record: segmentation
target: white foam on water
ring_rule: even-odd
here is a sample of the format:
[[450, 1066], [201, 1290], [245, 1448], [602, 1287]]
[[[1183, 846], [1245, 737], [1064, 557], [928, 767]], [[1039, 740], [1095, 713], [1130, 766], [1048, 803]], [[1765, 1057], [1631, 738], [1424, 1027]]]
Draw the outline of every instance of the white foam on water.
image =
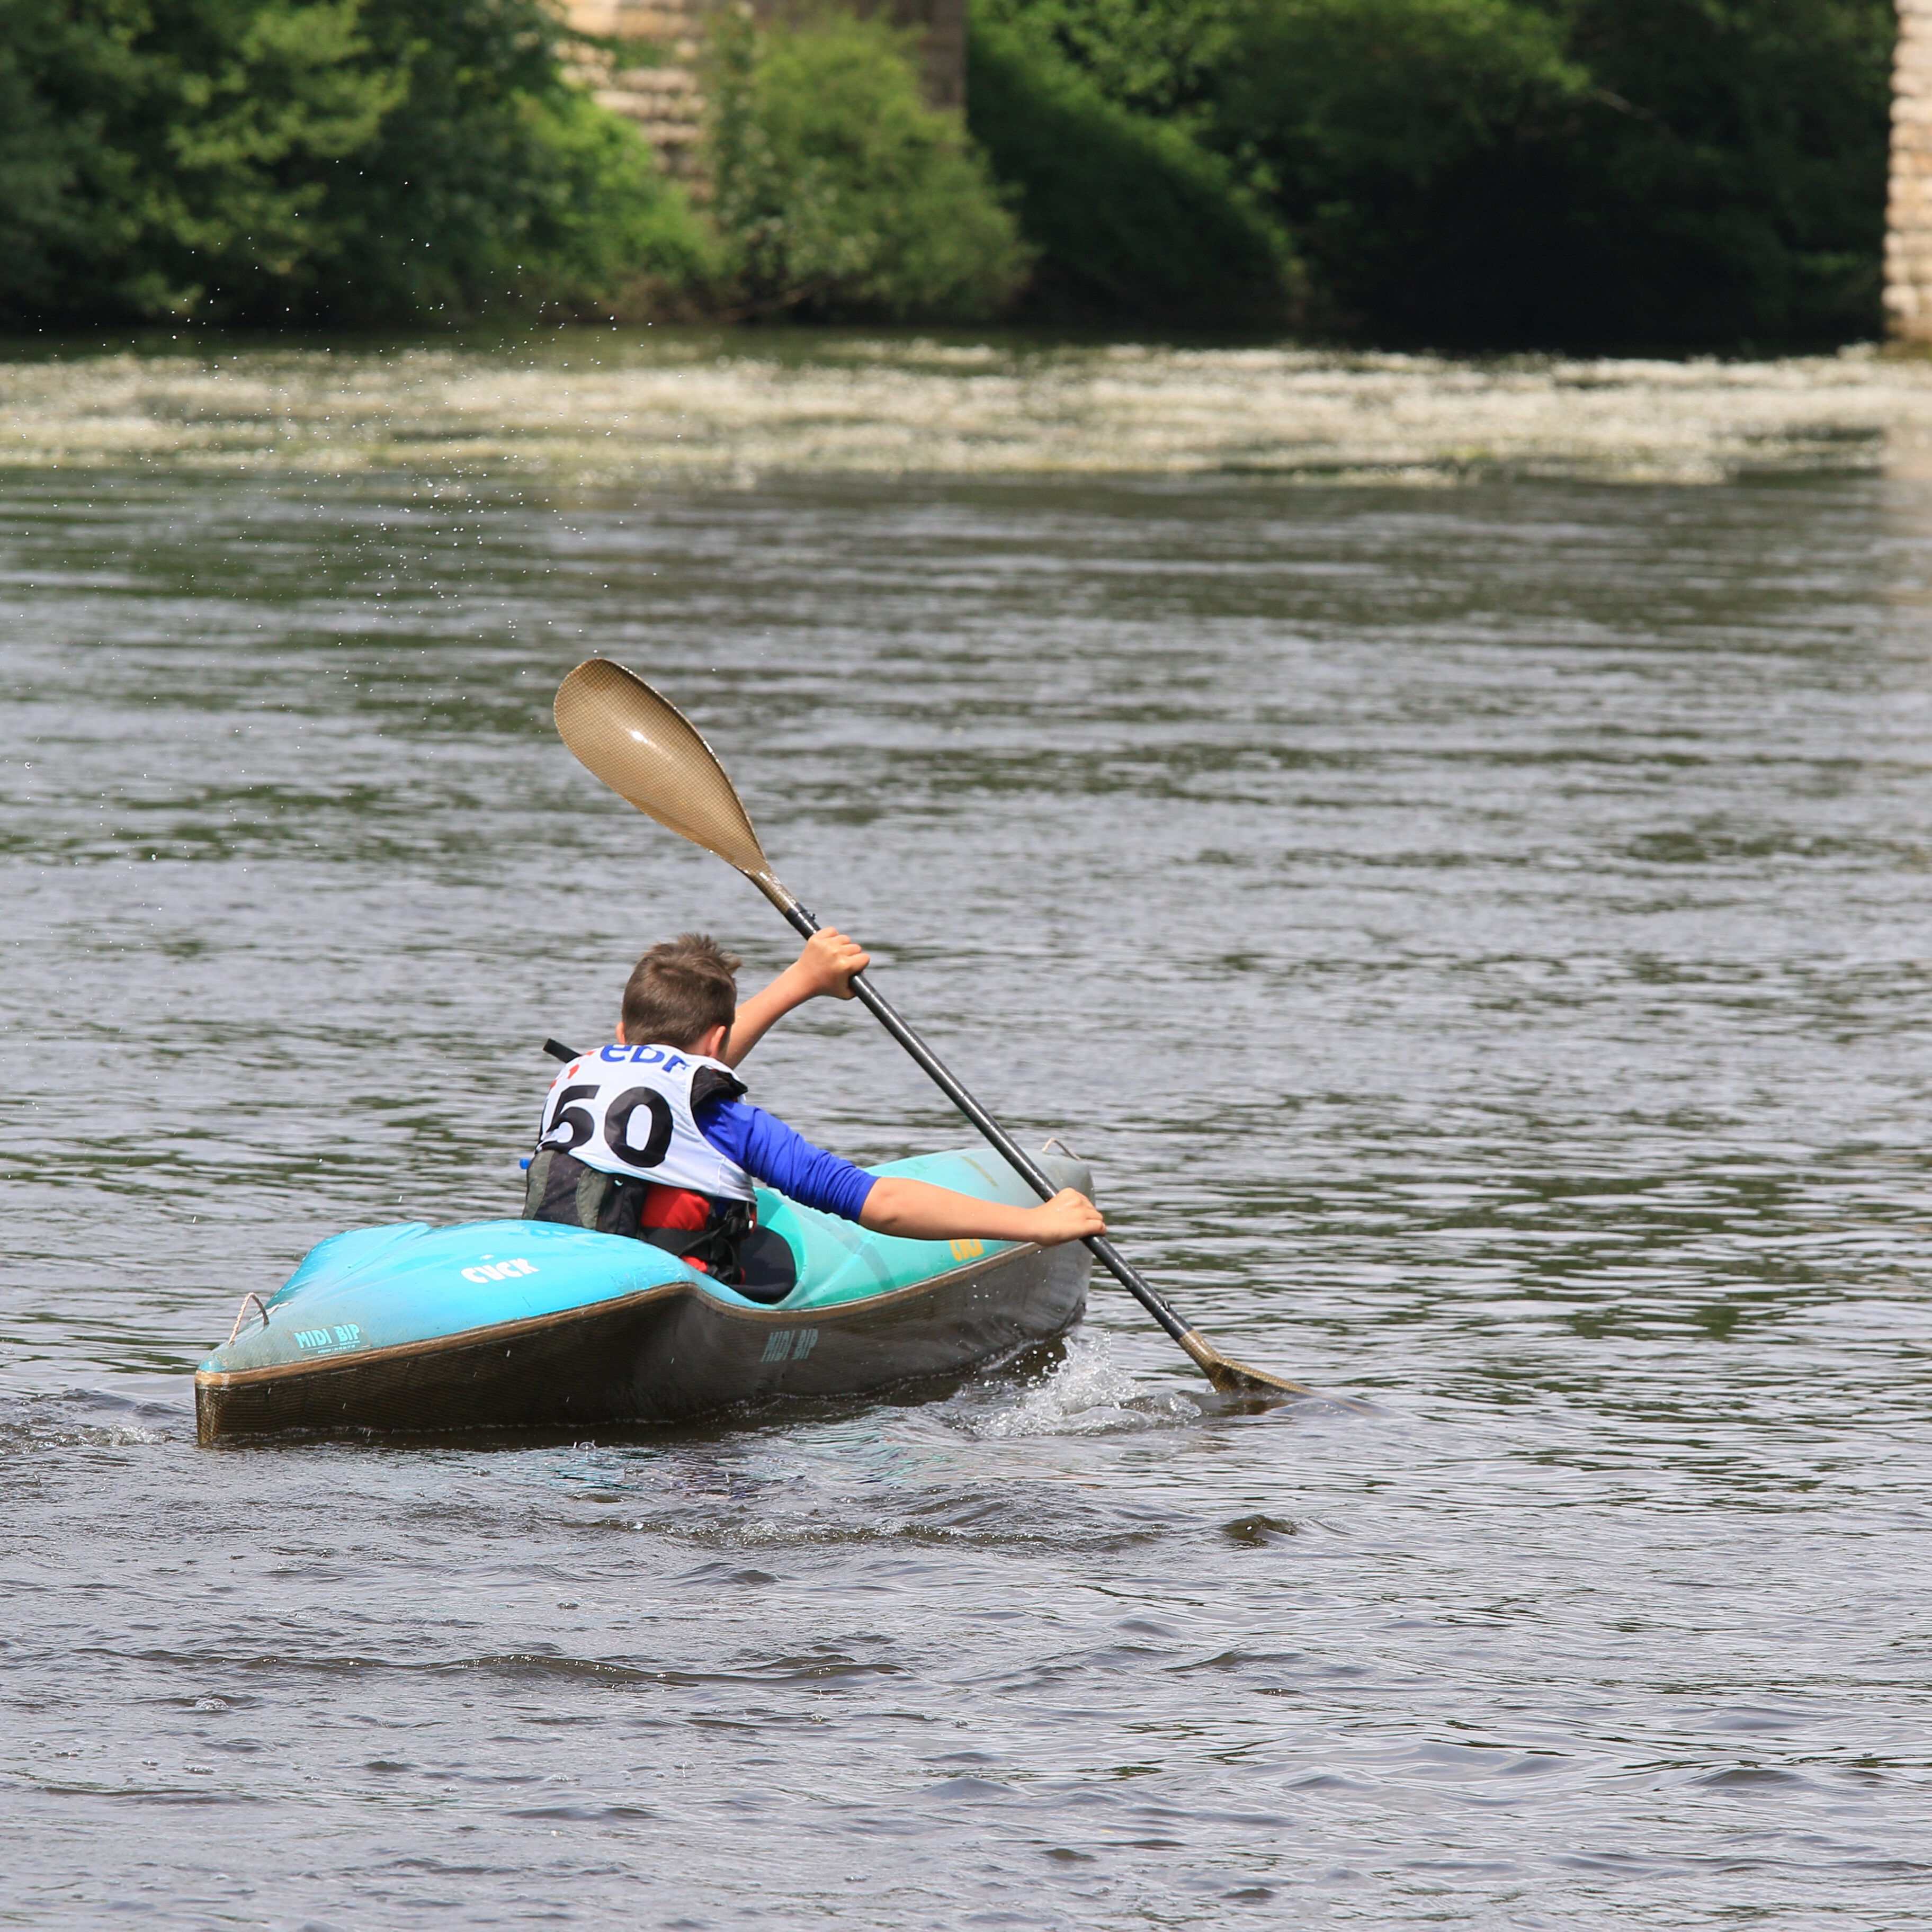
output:
[[164, 1432], [132, 1424], [97, 1425], [38, 1419], [30, 1423], [0, 1422], [0, 1448], [15, 1448], [22, 1453], [40, 1453], [57, 1448], [149, 1447], [160, 1444], [170, 1439]]
[[1932, 364], [1876, 356], [1868, 350], [1754, 362], [1528, 356], [1483, 361], [1294, 348], [1182, 349], [1160, 345], [950, 346], [801, 332], [787, 357], [717, 333], [563, 335], [520, 353], [421, 346], [384, 352], [258, 350], [82, 355], [0, 364], [0, 465], [59, 469], [130, 464], [310, 475], [403, 470], [591, 484], [689, 479], [743, 485], [771, 475], [1258, 474], [1312, 480], [1437, 484], [1483, 473], [1710, 483], [1749, 470], [1932, 472]]
[[[32, 1454], [56, 1448], [152, 1447], [177, 1438], [182, 1432], [135, 1419], [136, 1414], [155, 1414], [156, 1405], [138, 1404], [85, 1388], [71, 1388], [62, 1391], [28, 1395], [0, 1403], [0, 1448]], [[110, 1419], [93, 1420], [87, 1412], [105, 1412]]]
[[1010, 1405], [969, 1418], [965, 1426], [974, 1436], [995, 1439], [1072, 1434], [1084, 1435], [1173, 1426], [1198, 1420], [1200, 1406], [1176, 1392], [1150, 1392], [1113, 1360], [1108, 1336], [1082, 1332], [1069, 1338], [1064, 1360], [1037, 1382], [1019, 1392]]

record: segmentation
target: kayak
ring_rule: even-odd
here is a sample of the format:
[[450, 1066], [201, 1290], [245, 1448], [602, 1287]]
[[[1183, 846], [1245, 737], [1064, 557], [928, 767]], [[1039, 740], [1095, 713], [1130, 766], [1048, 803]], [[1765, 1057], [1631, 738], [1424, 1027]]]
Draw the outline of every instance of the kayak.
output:
[[[1083, 1312], [1090, 1261], [1084, 1246], [909, 1240], [874, 1233], [760, 1188], [758, 1223], [783, 1237], [796, 1264], [796, 1282], [779, 1303], [755, 1302], [649, 1243], [557, 1224], [506, 1219], [434, 1228], [418, 1222], [352, 1230], [320, 1243], [274, 1294], [245, 1298], [234, 1334], [196, 1370], [196, 1408], [200, 1441], [292, 1430], [440, 1430], [670, 1422], [770, 1397], [857, 1396], [897, 1383], [957, 1375], [1058, 1336]], [[997, 1155], [976, 1149], [921, 1156], [868, 1170], [927, 1181], [983, 1199], [1031, 1207], [1034, 1194]], [[1048, 1151], [1037, 1157], [1055, 1186], [1092, 1192], [1088, 1168], [1072, 1156]]]

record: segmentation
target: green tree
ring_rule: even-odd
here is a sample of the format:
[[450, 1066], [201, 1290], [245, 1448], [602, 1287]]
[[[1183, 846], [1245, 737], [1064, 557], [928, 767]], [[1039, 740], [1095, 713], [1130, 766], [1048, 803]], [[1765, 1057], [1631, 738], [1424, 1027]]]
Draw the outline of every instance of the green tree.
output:
[[1561, 22], [1522, 0], [1256, 0], [1245, 9], [1223, 56], [1215, 139], [1251, 169], [1304, 250], [1329, 320], [1354, 326], [1422, 327], [1458, 316], [1469, 268], [1492, 274], [1493, 240], [1510, 232], [1510, 207], [1496, 184], [1525, 142], [1584, 96], [1590, 77], [1565, 52]]
[[640, 140], [563, 79], [556, 24], [538, 0], [0, 0], [0, 313], [92, 320], [172, 316], [202, 320], [396, 322], [432, 314], [458, 320], [495, 306], [593, 305], [650, 274], [681, 275], [703, 256], [703, 240], [678, 194], [661, 180]]
[[368, 141], [404, 91], [397, 79], [361, 64], [368, 47], [358, 33], [353, 0], [8, 0], [0, 14], [0, 68], [14, 97], [16, 140], [0, 152], [0, 190], [17, 243], [0, 262], [0, 301], [110, 314], [192, 314], [212, 290], [254, 294], [296, 272], [317, 244], [316, 213], [325, 191], [316, 166]]
[[980, 2], [970, 15], [968, 98], [970, 124], [1000, 180], [1014, 190], [1024, 232], [1040, 256], [1027, 305], [1032, 314], [1054, 320], [1246, 328], [1282, 322], [1289, 312], [1292, 260], [1286, 239], [1224, 158], [1204, 148], [1180, 123], [1132, 111], [1062, 52], [1049, 26]]
[[715, 32], [707, 75], [709, 117], [705, 144], [724, 304], [742, 314], [979, 319], [1000, 310], [1024, 279], [1027, 260], [1016, 227], [958, 117], [927, 106], [906, 38], [883, 21], [831, 12], [763, 28], [735, 8], [722, 16]]
[[40, 0], [0, 0], [0, 315], [16, 304], [42, 302], [51, 294], [55, 278], [47, 245], [69, 218], [68, 198], [77, 162], [76, 130], [62, 128], [38, 84], [50, 64], [59, 26], [58, 15]]
[[555, 19], [539, 0], [364, 0], [364, 22], [374, 68], [406, 76], [407, 94], [368, 145], [329, 167], [324, 212], [332, 232], [327, 276], [303, 306], [334, 319], [379, 322], [432, 314], [458, 320], [487, 310], [550, 307], [568, 313], [623, 299], [640, 282], [682, 283], [708, 260], [705, 242], [680, 192], [663, 179], [635, 128], [604, 110], [562, 76]]
[[1533, 284], [1519, 275], [1513, 302], [1535, 338], [1584, 342], [1604, 338], [1730, 347], [1827, 344], [1879, 332], [1894, 16], [1890, 0], [1574, 0], [1564, 13], [1572, 56], [1588, 69], [1593, 87], [1577, 110], [1527, 148], [1514, 183], [1523, 230], [1539, 256]]
[[1213, 90], [1216, 71], [1235, 32], [1246, 0], [981, 0], [980, 18], [991, 24], [1028, 28], [1089, 77], [1106, 99], [1137, 112], [1160, 117], [1189, 113]]
[[1877, 327], [1892, 20], [1886, 0], [1250, 0], [1226, 46], [1212, 140], [1250, 168], [1304, 248], [1328, 319], [1352, 332], [1484, 345], [1762, 346], [1841, 340]]

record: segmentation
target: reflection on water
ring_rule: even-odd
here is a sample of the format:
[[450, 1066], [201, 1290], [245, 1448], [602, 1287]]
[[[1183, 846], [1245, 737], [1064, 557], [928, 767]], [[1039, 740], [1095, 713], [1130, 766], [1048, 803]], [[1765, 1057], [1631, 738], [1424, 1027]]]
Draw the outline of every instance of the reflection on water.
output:
[[[1515, 480], [1428, 491], [1221, 478], [793, 482], [653, 490], [467, 476], [185, 472], [16, 473], [6, 496], [0, 855], [5, 886], [0, 1441], [8, 1493], [5, 1863], [22, 1923], [931, 1926], [1218, 1924], [1242, 1911], [1348, 1923], [1692, 1926], [1903, 1923], [1925, 1882], [1927, 1680], [1932, 759], [1924, 500], [1896, 478], [1797, 476], [1702, 488]], [[560, 750], [547, 715], [561, 672], [601, 650], [659, 680], [724, 753], [784, 877], [877, 946], [880, 982], [991, 1102], [1090, 1158], [1122, 1246], [1229, 1351], [1381, 1408], [1230, 1413], [1106, 1286], [1065, 1358], [914, 1396], [600, 1437], [195, 1449], [187, 1375], [239, 1300], [344, 1226], [501, 1212], [548, 1070], [543, 1037], [595, 1037], [641, 944], [698, 925], [772, 969], [788, 935], [743, 882], [611, 800]], [[862, 1014], [829, 1006], [790, 1022], [751, 1063], [757, 1098], [862, 1159], [960, 1141], [962, 1130]]]

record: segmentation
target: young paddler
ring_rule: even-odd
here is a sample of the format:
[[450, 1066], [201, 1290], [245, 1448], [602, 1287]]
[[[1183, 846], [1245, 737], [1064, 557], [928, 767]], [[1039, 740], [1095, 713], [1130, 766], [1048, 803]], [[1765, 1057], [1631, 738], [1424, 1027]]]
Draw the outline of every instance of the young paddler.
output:
[[524, 1216], [644, 1240], [668, 1250], [755, 1300], [778, 1301], [794, 1284], [794, 1258], [783, 1238], [755, 1224], [754, 1180], [800, 1202], [888, 1234], [932, 1240], [979, 1238], [1051, 1246], [1105, 1232], [1105, 1222], [1088, 1197], [1070, 1188], [1036, 1208], [1007, 1207], [905, 1178], [874, 1176], [811, 1143], [747, 1100], [734, 1070], [778, 1018], [815, 996], [853, 997], [850, 977], [869, 962], [855, 941], [829, 928], [814, 934], [792, 967], [741, 1006], [735, 976], [742, 962], [702, 934], [687, 934], [651, 948], [638, 962], [624, 991], [616, 1042], [571, 1061], [546, 1099], [528, 1180]]

